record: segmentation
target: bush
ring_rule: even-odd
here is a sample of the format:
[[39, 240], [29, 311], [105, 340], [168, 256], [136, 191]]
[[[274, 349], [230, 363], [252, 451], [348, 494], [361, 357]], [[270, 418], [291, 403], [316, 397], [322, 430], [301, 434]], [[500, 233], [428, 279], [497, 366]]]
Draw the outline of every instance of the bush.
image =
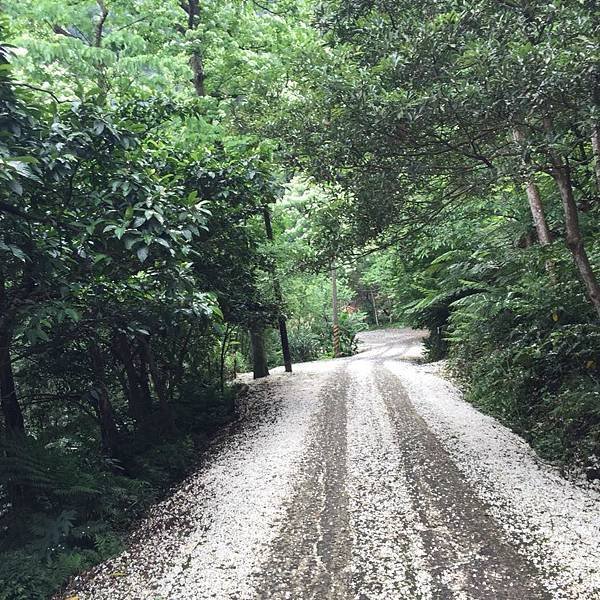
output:
[[45, 600], [70, 577], [93, 565], [118, 553], [122, 548], [122, 539], [104, 522], [90, 522], [80, 527], [75, 527], [76, 515], [74, 511], [63, 511], [54, 519], [40, 512], [30, 515], [29, 531], [33, 540], [19, 549], [3, 552], [0, 564], [0, 580], [4, 584], [0, 590], [0, 600]]
[[293, 362], [305, 362], [315, 360], [323, 353], [323, 341], [308, 322], [303, 321], [298, 323], [298, 325], [292, 328], [288, 333], [291, 354]]
[[340, 339], [340, 352], [342, 356], [351, 356], [357, 351], [357, 334], [362, 331], [366, 330], [368, 326], [366, 322], [366, 314], [362, 312], [358, 312], [352, 313], [344, 312], [339, 315]]

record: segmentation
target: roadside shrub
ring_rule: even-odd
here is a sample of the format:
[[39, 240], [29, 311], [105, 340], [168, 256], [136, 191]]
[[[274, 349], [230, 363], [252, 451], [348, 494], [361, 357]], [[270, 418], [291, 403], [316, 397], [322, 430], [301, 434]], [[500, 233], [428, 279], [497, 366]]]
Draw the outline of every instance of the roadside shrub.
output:
[[[362, 312], [351, 313], [343, 312], [339, 316], [340, 338], [340, 351], [342, 356], [351, 356], [357, 351], [357, 334], [367, 329], [366, 317], [366, 313]], [[332, 344], [333, 347], [333, 339]]]
[[323, 343], [319, 336], [314, 330], [308, 322], [301, 322], [289, 330], [288, 334], [291, 354], [293, 362], [305, 362], [315, 360], [323, 353]]
[[468, 399], [487, 412], [496, 416], [531, 442], [541, 456], [568, 465], [577, 465], [593, 477], [600, 475], [593, 467], [600, 452], [600, 328], [596, 323], [578, 286], [548, 285], [540, 278], [539, 286], [525, 286], [503, 295], [490, 291], [471, 296], [453, 303], [449, 332], [451, 365], [456, 376], [466, 382]]
[[[293, 362], [305, 362], [333, 356], [333, 331], [331, 322], [323, 319], [318, 321], [303, 321], [294, 324], [288, 333]], [[360, 312], [353, 313], [341, 312], [339, 316], [340, 340], [340, 356], [351, 356], [357, 351], [357, 341], [356, 337], [359, 332], [367, 329], [366, 313]]]
[[[177, 431], [168, 436], [158, 430], [123, 438], [123, 447], [128, 456], [126, 463], [102, 457], [93, 424], [89, 422], [78, 442], [27, 438], [16, 444], [4, 443], [0, 448], [0, 509], [0, 600], [46, 600], [70, 577], [120, 552], [123, 547], [123, 539], [131, 525], [138, 518], [173, 485], [185, 477], [194, 465], [211, 432], [230, 419], [233, 412], [233, 392], [218, 393], [211, 387], [197, 387], [189, 396], [179, 401], [175, 413]], [[26, 510], [16, 513], [10, 511], [9, 490], [15, 490], [24, 500]]]

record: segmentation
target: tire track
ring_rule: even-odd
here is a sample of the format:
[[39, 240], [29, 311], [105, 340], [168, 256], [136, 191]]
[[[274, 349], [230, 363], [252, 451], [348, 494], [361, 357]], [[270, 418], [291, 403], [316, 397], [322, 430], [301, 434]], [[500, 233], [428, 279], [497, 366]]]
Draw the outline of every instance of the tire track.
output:
[[575, 487], [538, 462], [524, 442], [450, 393], [446, 383], [407, 361], [420, 357], [419, 334], [405, 329], [364, 333], [367, 349], [353, 358], [296, 365], [294, 376], [282, 375], [252, 384], [246, 419], [209, 450], [203, 464], [170, 499], [157, 505], [136, 532], [127, 551], [76, 579], [67, 594], [90, 600], [248, 600], [258, 598], [278, 600], [532, 600], [591, 600], [598, 597], [597, 522], [598, 496]]
[[419, 534], [420, 524], [409, 493], [403, 457], [394, 441], [394, 431], [381, 396], [378, 392], [373, 375], [373, 360], [366, 358], [355, 358], [348, 364], [352, 377], [352, 394], [349, 404], [348, 449], [350, 508], [353, 533], [352, 566], [352, 594], [347, 597], [359, 600], [431, 600], [431, 576], [427, 567], [426, 552]]
[[346, 484], [346, 400], [349, 388], [348, 376], [342, 371], [330, 377], [330, 387], [321, 393], [323, 407], [318, 416], [306, 456], [300, 469], [299, 478], [293, 498], [288, 502], [285, 519], [279, 535], [272, 545], [256, 588], [256, 597], [265, 599], [342, 600], [349, 598], [348, 583], [348, 568], [350, 556], [350, 532]]
[[433, 577], [432, 589], [434, 598], [442, 600], [454, 598], [475, 598], [479, 600], [544, 600], [550, 597], [539, 583], [539, 573], [506, 540], [500, 527], [490, 515], [488, 507], [478, 498], [436, 437], [412, 406], [406, 392], [397, 378], [381, 366], [375, 371], [378, 388], [395, 429], [395, 440], [404, 458], [404, 468], [407, 474], [412, 498], [424, 527], [421, 534], [427, 552], [430, 571]]

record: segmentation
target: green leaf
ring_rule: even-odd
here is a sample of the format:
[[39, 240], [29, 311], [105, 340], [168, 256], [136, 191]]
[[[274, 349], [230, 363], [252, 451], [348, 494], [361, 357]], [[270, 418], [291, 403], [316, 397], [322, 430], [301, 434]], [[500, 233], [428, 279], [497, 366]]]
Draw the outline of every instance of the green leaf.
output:
[[139, 260], [143, 263], [148, 258], [149, 252], [149, 247], [147, 246], [141, 246], [137, 251], [137, 256]]

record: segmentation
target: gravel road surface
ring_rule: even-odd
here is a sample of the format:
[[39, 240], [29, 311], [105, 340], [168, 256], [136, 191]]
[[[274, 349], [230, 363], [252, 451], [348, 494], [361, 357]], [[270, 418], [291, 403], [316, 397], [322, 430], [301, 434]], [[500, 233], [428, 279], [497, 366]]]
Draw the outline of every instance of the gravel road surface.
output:
[[76, 580], [65, 597], [83, 600], [202, 600], [207, 599], [456, 600], [600, 600], [600, 493], [564, 480], [552, 467], [540, 462], [524, 441], [462, 400], [458, 390], [436, 373], [436, 366], [421, 364], [421, 334], [410, 330], [382, 330], [361, 334], [361, 351], [355, 357], [297, 365], [292, 375], [275, 371], [271, 377], [253, 383], [244, 404], [244, 418], [213, 445], [204, 464], [167, 501], [157, 505], [132, 538], [127, 551]]

